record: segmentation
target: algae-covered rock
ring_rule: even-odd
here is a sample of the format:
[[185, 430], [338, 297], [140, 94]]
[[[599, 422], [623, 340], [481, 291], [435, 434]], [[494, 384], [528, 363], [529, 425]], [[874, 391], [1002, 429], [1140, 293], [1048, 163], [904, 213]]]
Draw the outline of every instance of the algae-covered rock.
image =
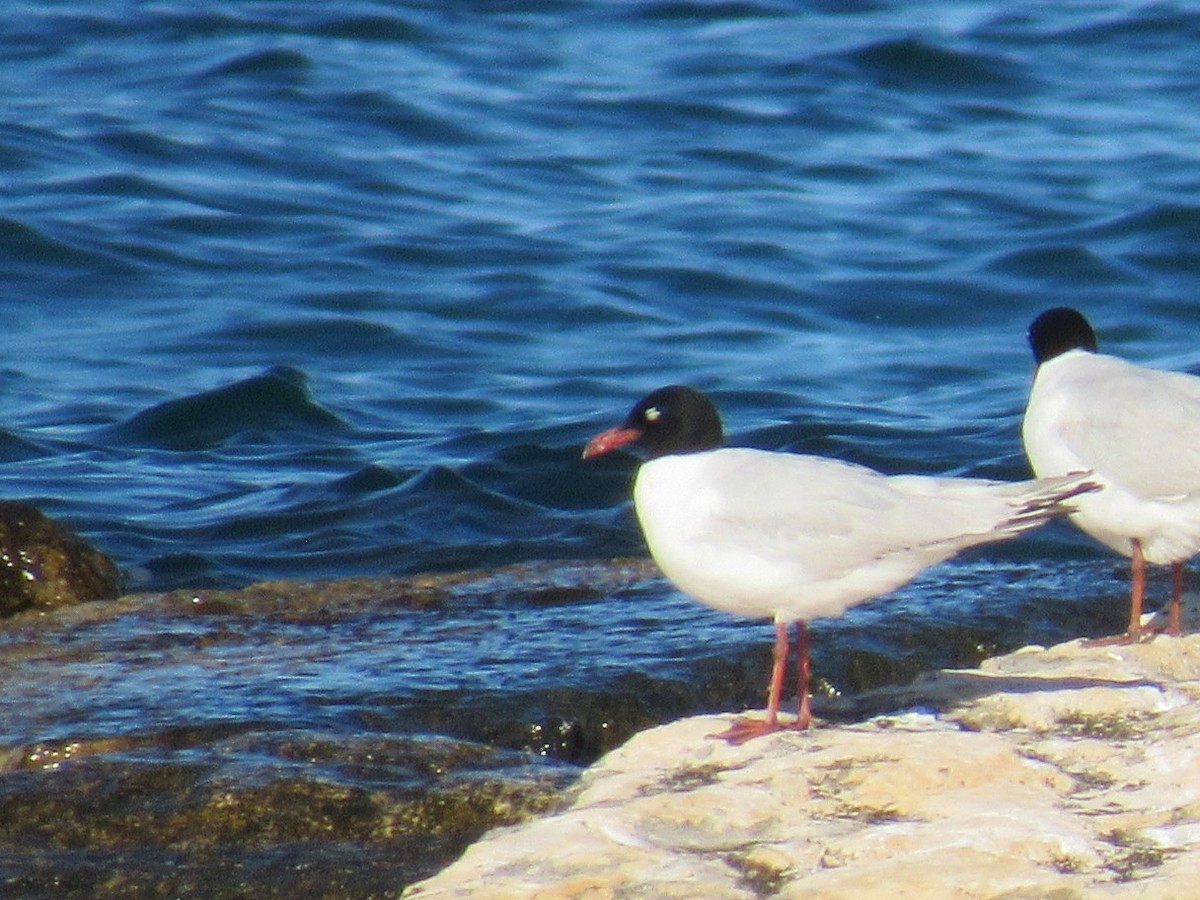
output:
[[114, 562], [59, 523], [45, 516], [31, 504], [21, 501], [0, 501], [0, 617], [32, 609], [44, 610], [94, 600], [117, 598], [119, 591], [119, 574]]
[[574, 774], [557, 765], [514, 767], [514, 757], [500, 758], [479, 746], [439, 739], [375, 736], [241, 734], [214, 741], [198, 731], [181, 740], [179, 735], [39, 746], [5, 755], [0, 775], [0, 896], [118, 898], [196, 897], [323, 898], [350, 900], [397, 895], [408, 882], [430, 873], [459, 848], [494, 826], [515, 823], [552, 807]]

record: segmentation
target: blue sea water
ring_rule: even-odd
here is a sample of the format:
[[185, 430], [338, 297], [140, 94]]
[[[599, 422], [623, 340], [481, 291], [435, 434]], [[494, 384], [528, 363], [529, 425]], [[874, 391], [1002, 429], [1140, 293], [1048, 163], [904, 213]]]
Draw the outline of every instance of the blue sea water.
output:
[[[1093, 318], [1105, 350], [1179, 370], [1200, 366], [1200, 66], [1200, 10], [1188, 3], [751, 0], [464, 0], [460, 2], [90, 2], [15, 3], [0, 24], [0, 496], [33, 499], [118, 560], [132, 591], [243, 585], [261, 579], [398, 574], [644, 554], [628, 504], [631, 460], [579, 461], [582, 444], [655, 386], [684, 381], [713, 393], [736, 443], [833, 455], [886, 470], [1025, 477], [1018, 425], [1033, 365], [1023, 335], [1031, 318], [1049, 305], [1074, 304]], [[1014, 626], [1011, 643], [1116, 629], [1122, 615], [1123, 563], [1063, 525], [932, 570], [890, 599], [827, 624], [825, 647], [870, 642], [878, 624], [999, 615]], [[636, 628], [627, 599], [593, 602], [547, 622], [538, 682], [701, 652], [712, 639], [761, 644], [765, 630], [696, 608], [663, 583], [639, 596]], [[472, 664], [469, 654], [405, 668], [437, 686]], [[529, 679], [531, 654], [496, 652], [491, 666]], [[360, 664], [345, 657], [322, 670], [327, 687]], [[495, 611], [466, 610], [464, 623], [485, 626]]]

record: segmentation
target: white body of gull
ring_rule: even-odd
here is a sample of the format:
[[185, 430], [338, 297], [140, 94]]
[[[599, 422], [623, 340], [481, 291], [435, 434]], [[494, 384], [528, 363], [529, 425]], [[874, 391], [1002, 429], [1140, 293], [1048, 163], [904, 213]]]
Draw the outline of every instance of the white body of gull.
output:
[[1043, 313], [1030, 325], [1029, 338], [1037, 366], [1023, 422], [1023, 442], [1034, 473], [1046, 477], [1087, 468], [1104, 490], [1078, 498], [1071, 520], [1087, 534], [1131, 559], [1131, 608], [1128, 632], [1112, 640], [1137, 640], [1141, 635], [1146, 563], [1172, 566], [1173, 584], [1167, 633], [1179, 634], [1184, 563], [1200, 550], [1200, 377], [1154, 369], [1096, 352], [1096, 337], [1089, 322], [1077, 311], [1063, 306]]

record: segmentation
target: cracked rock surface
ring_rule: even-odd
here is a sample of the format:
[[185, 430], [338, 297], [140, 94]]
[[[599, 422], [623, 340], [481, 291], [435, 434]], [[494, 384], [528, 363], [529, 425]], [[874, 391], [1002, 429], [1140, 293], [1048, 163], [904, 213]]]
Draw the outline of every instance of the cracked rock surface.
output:
[[727, 726], [727, 717], [695, 717], [642, 732], [587, 770], [569, 804], [558, 812], [486, 835], [450, 867], [405, 892], [407, 898], [664, 898], [1007, 897], [1185, 897], [1200, 894], [1200, 677], [1200, 635], [1125, 646], [1085, 647], [1080, 642], [1023, 650], [987, 661], [978, 669], [934, 672], [903, 688], [882, 691], [868, 699], [874, 708], [900, 710], [853, 724], [821, 725], [805, 733], [778, 733], [735, 748], [708, 737]]

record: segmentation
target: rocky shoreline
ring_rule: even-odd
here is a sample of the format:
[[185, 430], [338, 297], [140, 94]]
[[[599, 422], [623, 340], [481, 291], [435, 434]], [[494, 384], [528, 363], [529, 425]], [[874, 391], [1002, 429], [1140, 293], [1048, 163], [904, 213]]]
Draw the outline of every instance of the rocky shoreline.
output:
[[780, 733], [735, 748], [709, 738], [728, 717], [696, 716], [642, 732], [589, 768], [561, 811], [489, 833], [446, 870], [407, 889], [405, 898], [713, 898], [910, 896], [926, 898], [1109, 897], [1195, 897], [1200, 877], [1200, 639], [1196, 635], [1125, 646], [1087, 647], [1077, 640], [1047, 649], [1033, 647], [986, 661], [978, 669], [931, 672], [905, 688], [881, 690], [854, 702], [887, 712], [854, 724], [823, 725], [804, 733]]
[[[25, 503], [0, 508], [0, 556], [7, 560], [9, 616], [0, 618], [0, 810], [0, 889], [21, 897], [295, 896], [355, 898], [409, 898], [744, 897], [1185, 897], [1200, 874], [1200, 712], [1200, 635], [1127, 646], [1084, 646], [1080, 641], [993, 657], [977, 667], [932, 671], [909, 684], [816, 697], [822, 725], [805, 733], [777, 734], [734, 749], [708, 736], [726, 727], [728, 716], [687, 716], [703, 708], [741, 708], [762, 683], [751, 662], [715, 655], [690, 661], [674, 678], [600, 677], [570, 687], [488, 684], [489, 690], [412, 691], [403, 674], [428, 646], [476, 659], [479, 612], [498, 609], [536, 658], [541, 644], [528, 626], [552, 610], [557, 634], [576, 609], [612, 596], [657, 595], [662, 585], [646, 560], [525, 565], [463, 573], [323, 582], [265, 582], [245, 588], [118, 596], [116, 567]], [[969, 665], [946, 644], [952, 625], [922, 645]], [[900, 673], [886, 666], [873, 683], [893, 684]], [[1184, 628], [1194, 632], [1200, 617], [1190, 603]], [[857, 666], [843, 654], [825, 665]]]

